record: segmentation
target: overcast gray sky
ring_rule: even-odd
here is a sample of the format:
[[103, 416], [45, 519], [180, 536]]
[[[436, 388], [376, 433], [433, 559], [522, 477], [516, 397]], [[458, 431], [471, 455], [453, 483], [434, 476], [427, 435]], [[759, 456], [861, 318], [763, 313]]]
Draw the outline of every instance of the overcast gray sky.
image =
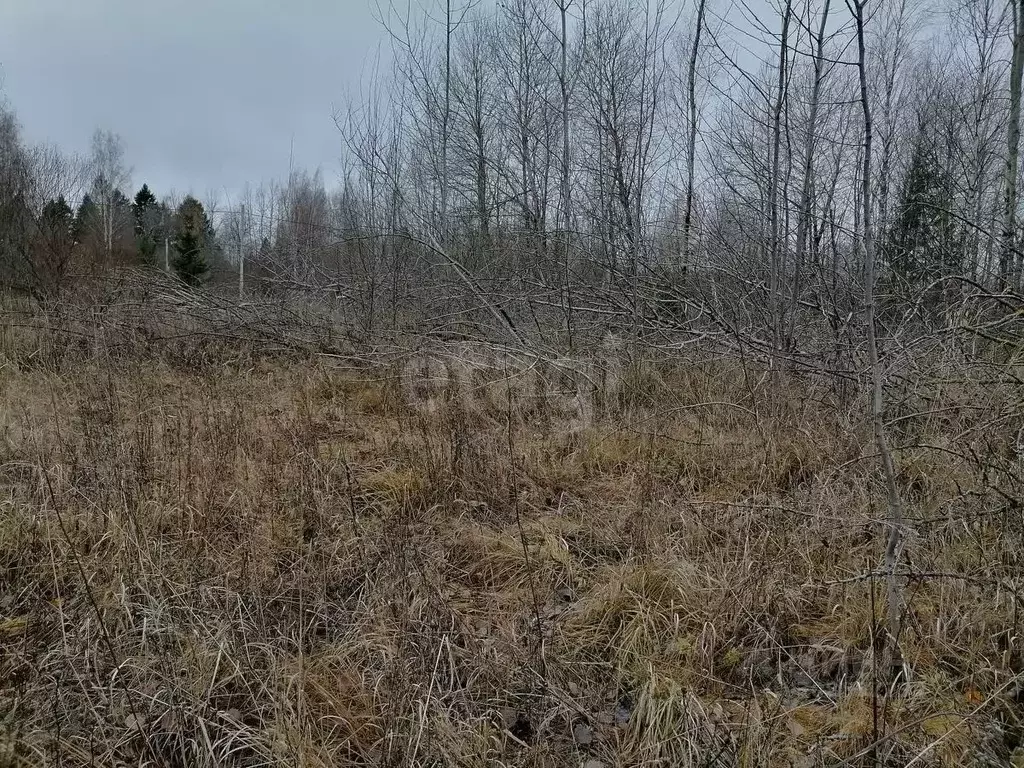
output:
[[147, 181], [157, 195], [191, 192], [203, 197], [215, 189], [236, 192], [247, 183], [286, 177], [293, 136], [296, 167], [321, 168], [328, 184], [337, 178], [341, 145], [331, 114], [359, 84], [363, 73], [371, 70], [385, 36], [373, 16], [371, 0], [0, 0], [0, 73], [3, 94], [17, 113], [28, 142], [49, 141], [73, 151], [87, 152], [93, 129], [106, 128], [122, 135], [135, 186]]

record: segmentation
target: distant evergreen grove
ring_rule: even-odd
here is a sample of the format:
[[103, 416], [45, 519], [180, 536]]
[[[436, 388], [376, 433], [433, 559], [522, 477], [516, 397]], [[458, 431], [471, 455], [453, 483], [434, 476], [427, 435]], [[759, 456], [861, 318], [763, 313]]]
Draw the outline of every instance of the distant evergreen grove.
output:
[[[80, 275], [98, 274], [115, 266], [136, 266], [168, 269], [189, 286], [197, 286], [208, 280], [222, 253], [209, 211], [191, 194], [176, 204], [163, 200], [144, 182], [130, 199], [125, 193], [129, 180], [122, 161], [121, 142], [115, 135], [98, 131], [94, 137], [94, 154], [87, 165], [76, 165], [74, 160], [23, 145], [14, 116], [0, 104], [0, 285], [40, 297], [58, 297]], [[75, 180], [86, 167], [93, 178], [84, 191], [75, 195]]]
[[162, 267], [166, 249], [170, 267], [181, 280], [191, 286], [200, 285], [209, 274], [211, 262], [219, 252], [215, 230], [202, 202], [189, 195], [174, 209], [158, 200], [147, 184], [143, 184], [131, 202], [120, 192], [105, 196], [110, 202], [99, 204], [105, 182], [98, 177], [90, 191], [85, 193], [75, 209], [63, 196], [45, 201], [37, 217], [24, 210], [18, 222], [31, 241], [25, 249], [25, 258], [22, 266], [22, 283], [35, 291], [56, 287], [62, 274], [74, 264], [92, 269], [120, 264]]

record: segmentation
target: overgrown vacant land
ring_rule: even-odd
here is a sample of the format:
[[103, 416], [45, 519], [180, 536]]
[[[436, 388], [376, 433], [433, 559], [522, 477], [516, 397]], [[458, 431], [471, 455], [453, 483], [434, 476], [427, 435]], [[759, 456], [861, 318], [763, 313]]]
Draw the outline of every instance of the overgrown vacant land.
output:
[[[0, 379], [0, 705], [3, 765], [180, 765], [663, 766], [1006, 765], [1024, 737], [1017, 595], [1022, 547], [1021, 464], [1014, 448], [1021, 410], [1019, 391], [991, 381], [943, 386], [941, 376], [896, 400], [888, 421], [910, 533], [899, 566], [906, 602], [893, 669], [880, 669], [871, 649], [884, 617], [885, 496], [862, 396], [843, 403], [816, 382], [687, 352], [671, 356], [622, 351], [616, 376], [589, 380], [590, 415], [582, 419], [570, 396], [549, 397], [555, 382], [580, 381], [578, 369], [473, 362], [464, 348], [430, 348], [434, 366], [383, 353], [354, 359], [264, 352], [262, 347], [187, 339], [150, 347], [98, 335], [78, 341], [14, 326], [5, 331]], [[477, 389], [469, 400], [453, 390], [459, 369]], [[542, 371], [521, 387], [525, 370]]]

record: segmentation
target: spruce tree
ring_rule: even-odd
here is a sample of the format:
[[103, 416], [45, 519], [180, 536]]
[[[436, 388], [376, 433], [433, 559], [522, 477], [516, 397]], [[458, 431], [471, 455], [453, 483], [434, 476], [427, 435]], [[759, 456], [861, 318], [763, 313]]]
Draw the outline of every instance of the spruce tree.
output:
[[153, 264], [157, 248], [156, 223], [155, 215], [158, 211], [157, 199], [150, 190], [147, 184], [143, 184], [134, 199], [132, 206], [134, 225], [134, 231], [138, 253], [142, 263]]
[[954, 186], [951, 174], [941, 163], [933, 138], [928, 136], [923, 125], [918, 132], [910, 162], [898, 201], [895, 218], [887, 234], [886, 242], [890, 265], [895, 277], [912, 284], [918, 284], [959, 272], [961, 265], [962, 248], [961, 237], [952, 213]]
[[91, 195], [87, 193], [83, 197], [75, 216], [72, 229], [73, 240], [77, 244], [83, 243], [93, 230], [96, 225], [98, 218], [98, 210], [96, 205], [92, 199]]
[[173, 267], [180, 278], [188, 285], [198, 285], [208, 269], [206, 254], [211, 242], [212, 226], [201, 203], [192, 196], [187, 196], [178, 208], [174, 244], [177, 254], [173, 262]]
[[52, 199], [45, 204], [40, 214], [40, 224], [46, 231], [71, 235], [74, 224], [74, 216], [72, 210], [63, 196], [59, 196], [56, 200]]

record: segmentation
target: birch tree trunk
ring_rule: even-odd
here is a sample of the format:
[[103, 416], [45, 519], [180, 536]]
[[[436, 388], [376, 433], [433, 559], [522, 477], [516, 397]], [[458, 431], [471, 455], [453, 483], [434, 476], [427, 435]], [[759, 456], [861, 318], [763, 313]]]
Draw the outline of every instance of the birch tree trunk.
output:
[[779, 182], [781, 158], [782, 114], [785, 101], [787, 79], [789, 26], [792, 13], [792, 0], [787, 0], [783, 14], [778, 63], [777, 93], [772, 116], [772, 161], [771, 182], [768, 201], [770, 222], [770, 307], [769, 313], [774, 351], [779, 351], [781, 347], [782, 266], [782, 239], [780, 229], [779, 194]]
[[796, 245], [788, 327], [785, 342], [786, 351], [791, 351], [794, 340], [798, 303], [802, 287], [802, 275], [812, 211], [814, 154], [821, 85], [823, 77], [823, 51], [825, 34], [831, 0], [825, 0], [820, 23], [815, 41], [814, 64], [814, 74], [807, 133], [803, 155], [803, 169], [796, 235]]

